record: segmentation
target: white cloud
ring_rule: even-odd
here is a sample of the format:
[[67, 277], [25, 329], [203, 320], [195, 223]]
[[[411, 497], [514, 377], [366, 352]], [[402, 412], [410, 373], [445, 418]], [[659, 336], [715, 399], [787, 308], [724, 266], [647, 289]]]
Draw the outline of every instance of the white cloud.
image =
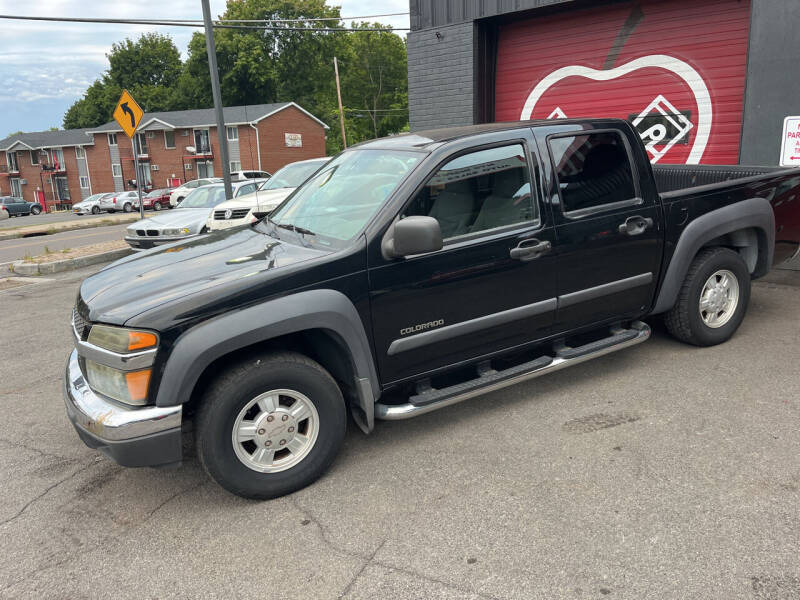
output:
[[[13, 129], [40, 130], [61, 122], [64, 112], [107, 67], [106, 55], [112, 44], [128, 37], [134, 38], [145, 32], [155, 30], [170, 35], [185, 58], [187, 45], [195, 29], [180, 27], [156, 27], [137, 25], [3, 21], [0, 57], [0, 138]], [[200, 1], [196, 0], [138, 0], [134, 2], [102, 2], [98, 0], [47, 0], [45, 13], [37, 3], [22, 4], [17, 0], [0, 0], [0, 14], [23, 14], [74, 17], [197, 19], [202, 17]], [[346, 17], [403, 12], [408, 12], [409, 0], [329, 0], [329, 5], [341, 5], [341, 14]], [[394, 27], [408, 27], [409, 16], [373, 19]], [[211, 0], [211, 15], [219, 15], [225, 10], [225, 0]], [[131, 6], [135, 7], [135, 14], [131, 14]]]

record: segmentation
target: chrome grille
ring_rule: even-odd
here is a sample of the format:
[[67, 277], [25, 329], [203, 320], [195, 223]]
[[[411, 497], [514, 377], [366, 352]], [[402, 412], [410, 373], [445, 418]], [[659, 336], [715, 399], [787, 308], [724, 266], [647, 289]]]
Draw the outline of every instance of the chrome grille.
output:
[[[250, 210], [249, 208], [243, 208], [239, 209], [232, 209], [229, 219], [234, 220], [243, 218], [247, 215]], [[214, 213], [214, 220], [226, 220], [226, 210], [216, 210]]]
[[72, 313], [72, 320], [73, 326], [77, 334], [80, 339], [85, 341], [87, 339], [89, 331], [91, 324], [84, 319], [80, 314], [76, 306]]

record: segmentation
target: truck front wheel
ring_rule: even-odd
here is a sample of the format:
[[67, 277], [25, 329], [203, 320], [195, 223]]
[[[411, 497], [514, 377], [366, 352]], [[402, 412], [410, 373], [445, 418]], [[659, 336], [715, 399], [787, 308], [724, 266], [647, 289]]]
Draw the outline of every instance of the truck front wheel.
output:
[[750, 274], [744, 261], [738, 253], [730, 249], [717, 247], [701, 251], [691, 264], [675, 305], [665, 316], [665, 323], [671, 334], [679, 340], [698, 346], [711, 346], [725, 342], [736, 332], [745, 315], [750, 296]]
[[227, 490], [239, 496], [256, 499], [268, 499], [291, 493], [312, 483], [324, 473], [338, 454], [346, 429], [346, 408], [340, 389], [331, 375], [316, 362], [301, 354], [286, 352], [265, 355], [247, 360], [230, 369], [214, 381], [202, 401], [195, 423], [197, 453], [208, 475]]

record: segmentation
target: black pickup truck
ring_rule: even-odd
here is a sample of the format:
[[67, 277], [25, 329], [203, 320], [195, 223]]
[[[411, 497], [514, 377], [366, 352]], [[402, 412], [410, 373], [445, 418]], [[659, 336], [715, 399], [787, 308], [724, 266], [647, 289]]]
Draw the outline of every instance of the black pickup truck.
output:
[[82, 282], [72, 320], [76, 347], [69, 358], [65, 378], [66, 411], [83, 441], [126, 466], [168, 466], [182, 461], [182, 430], [194, 432], [197, 455], [212, 478], [235, 494], [259, 499], [280, 496], [310, 484], [331, 465], [345, 436], [348, 408], [359, 428], [370, 433], [376, 420], [408, 418], [645, 341], [651, 330], [641, 319], [661, 314], [674, 337], [699, 346], [718, 344], [733, 336], [747, 310], [751, 281], [797, 251], [800, 240], [800, 171], [745, 167], [651, 166], [641, 140], [625, 121], [594, 119], [490, 124], [422, 132], [376, 140], [347, 149], [317, 171], [270, 215], [259, 222], [164, 246], [118, 261]]

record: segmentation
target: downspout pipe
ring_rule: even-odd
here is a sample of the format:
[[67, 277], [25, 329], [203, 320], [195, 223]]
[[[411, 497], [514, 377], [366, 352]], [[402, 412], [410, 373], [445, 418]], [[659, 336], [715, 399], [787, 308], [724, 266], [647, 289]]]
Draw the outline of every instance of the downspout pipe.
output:
[[258, 170], [262, 171], [261, 160], [260, 146], [259, 135], [259, 131], [257, 125], [252, 122], [248, 125], [255, 130], [256, 136], [257, 156], [258, 166]]

